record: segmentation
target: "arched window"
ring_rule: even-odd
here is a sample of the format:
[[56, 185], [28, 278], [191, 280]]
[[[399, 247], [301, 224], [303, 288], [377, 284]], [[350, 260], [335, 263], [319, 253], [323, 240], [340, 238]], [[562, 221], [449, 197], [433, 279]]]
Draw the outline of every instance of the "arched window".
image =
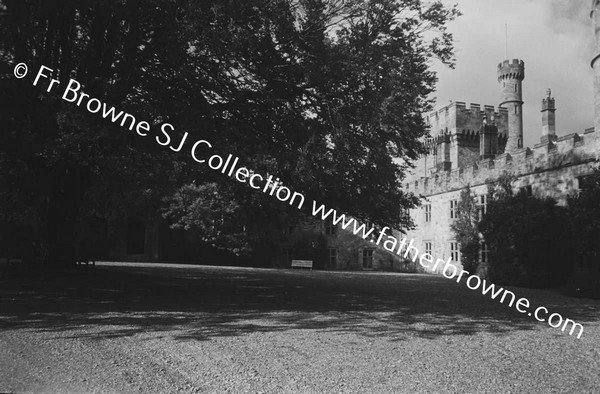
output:
[[517, 148], [522, 148], [523, 146], [522, 140], [520, 137], [518, 140], [518, 144]]

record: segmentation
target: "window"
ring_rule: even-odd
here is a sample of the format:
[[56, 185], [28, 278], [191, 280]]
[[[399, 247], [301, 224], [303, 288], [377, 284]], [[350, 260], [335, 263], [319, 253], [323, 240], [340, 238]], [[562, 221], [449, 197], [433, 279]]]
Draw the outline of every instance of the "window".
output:
[[460, 260], [460, 255], [459, 246], [458, 242], [453, 241], [453, 242], [450, 243], [450, 256], [453, 261], [459, 262]]
[[425, 244], [425, 253], [432, 255], [432, 247], [433, 243], [430, 241], [426, 241]]
[[362, 265], [364, 269], [369, 269], [373, 268], [373, 253], [374, 249], [366, 249], [362, 250]]
[[336, 266], [337, 264], [337, 249], [335, 248], [329, 248], [329, 265]]
[[479, 262], [482, 263], [488, 263], [489, 261], [489, 249], [487, 244], [483, 242], [480, 245], [479, 258]]
[[294, 233], [296, 229], [296, 221], [292, 219], [290, 219], [283, 225], [282, 232], [285, 235], [290, 235]]
[[577, 178], [578, 180], [578, 188], [580, 192], [584, 190], [589, 189], [593, 187], [593, 179], [591, 175], [587, 175], [585, 176], [581, 176]]
[[478, 217], [480, 221], [487, 212], [487, 194], [483, 194], [483, 195], [478, 196], [477, 200], [478, 212]]
[[401, 221], [405, 222], [405, 223], [410, 221], [410, 212], [408, 209], [400, 207], [400, 217]]
[[425, 214], [425, 222], [431, 222], [431, 206], [432, 205], [428, 204], [424, 206]]
[[531, 185], [528, 185], [524, 187], [521, 187], [519, 191], [524, 194], [528, 197], [529, 197], [533, 196], [532, 187]]
[[336, 227], [331, 220], [327, 220], [325, 224], [325, 234], [330, 235], [335, 235], [336, 233], [337, 228]]
[[457, 212], [458, 204], [458, 200], [451, 200], [450, 203], [450, 218], [453, 219], [457, 218]]
[[517, 148], [519, 148], [519, 149], [523, 147], [523, 143], [521, 138], [518, 139], [518, 144]]

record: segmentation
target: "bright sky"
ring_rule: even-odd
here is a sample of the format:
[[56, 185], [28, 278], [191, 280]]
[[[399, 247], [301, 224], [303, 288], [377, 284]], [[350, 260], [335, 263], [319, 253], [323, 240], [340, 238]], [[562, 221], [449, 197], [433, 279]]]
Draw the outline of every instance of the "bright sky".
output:
[[500, 96], [500, 87], [497, 81], [496, 70], [498, 63], [505, 59], [505, 24], [508, 24], [508, 58], [519, 58], [525, 61], [525, 78], [523, 82], [524, 141], [526, 146], [532, 146], [539, 141], [541, 130], [541, 100], [549, 87], [556, 100], [557, 135], [561, 136], [574, 132], [580, 133], [593, 125], [593, 80], [590, 65], [592, 54], [593, 33], [589, 16], [591, 0], [443, 0], [449, 4], [457, 3], [463, 15], [448, 26], [455, 39], [456, 68], [452, 70], [438, 63], [433, 66], [438, 73], [437, 98], [436, 108], [447, 105], [450, 100], [498, 106]]

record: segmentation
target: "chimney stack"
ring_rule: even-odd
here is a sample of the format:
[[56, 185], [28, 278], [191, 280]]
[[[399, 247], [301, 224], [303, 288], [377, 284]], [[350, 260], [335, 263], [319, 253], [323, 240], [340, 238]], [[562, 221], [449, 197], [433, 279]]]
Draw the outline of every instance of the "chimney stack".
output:
[[552, 90], [548, 89], [546, 95], [542, 101], [542, 131], [541, 142], [544, 143], [552, 142], [556, 140], [556, 134], [555, 113], [556, 109], [555, 104], [555, 99], [551, 95], [551, 91]]

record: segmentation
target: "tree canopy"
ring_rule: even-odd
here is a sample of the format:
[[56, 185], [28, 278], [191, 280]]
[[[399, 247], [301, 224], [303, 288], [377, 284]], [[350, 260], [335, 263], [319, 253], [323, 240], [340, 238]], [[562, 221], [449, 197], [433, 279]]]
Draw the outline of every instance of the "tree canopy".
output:
[[[445, 7], [441, 1], [397, 0], [264, 0], [180, 1], [176, 2], [127, 0], [116, 1], [0, 0], [0, 125], [0, 181], [3, 223], [28, 227], [40, 253], [51, 261], [71, 261], [73, 233], [79, 220], [93, 216], [114, 225], [130, 216], [156, 211], [174, 198], [185, 201], [217, 192], [228, 198], [214, 199], [211, 210], [230, 214], [233, 208], [255, 231], [251, 239], [268, 238], [287, 214], [281, 205], [191, 160], [188, 148], [177, 151], [155, 144], [154, 135], [145, 138], [85, 112], [78, 107], [12, 76], [13, 65], [22, 61], [35, 71], [41, 64], [51, 68], [64, 87], [70, 77], [79, 80], [90, 95], [157, 125], [167, 121], [174, 126], [171, 146], [175, 149], [184, 138], [209, 140], [217, 152], [239, 156], [250, 169], [278, 176], [290, 187], [329, 206], [378, 224], [399, 227], [409, 225], [400, 212], [417, 204], [417, 198], [401, 189], [402, 176], [422, 151], [420, 139], [428, 133], [421, 114], [429, 110], [436, 77], [429, 67], [434, 58], [453, 66], [452, 41], [445, 24], [459, 15], [455, 6]], [[195, 225], [208, 236], [215, 236], [193, 210], [202, 209], [197, 203], [170, 212], [174, 223], [184, 226]], [[216, 237], [215, 242], [231, 245], [231, 238]]]

